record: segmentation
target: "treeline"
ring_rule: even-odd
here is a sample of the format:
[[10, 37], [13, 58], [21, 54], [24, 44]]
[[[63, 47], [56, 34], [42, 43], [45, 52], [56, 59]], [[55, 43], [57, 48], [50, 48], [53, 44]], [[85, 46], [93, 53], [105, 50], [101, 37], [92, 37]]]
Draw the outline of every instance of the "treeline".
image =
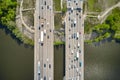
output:
[[16, 26], [15, 20], [16, 14], [16, 12], [17, 0], [0, 0], [0, 24], [2, 24], [2, 25], [7, 27], [11, 32], [11, 33], [15, 35], [16, 37], [17, 38], [23, 42], [23, 43], [33, 45], [33, 41], [29, 39], [20, 32]]
[[96, 38], [95, 38], [90, 41], [86, 41], [89, 42], [98, 42], [104, 39], [111, 37], [116, 40], [120, 41], [120, 8], [117, 8], [113, 10], [111, 14], [112, 15], [109, 15], [104, 23], [100, 24], [99, 24], [95, 26], [94, 27], [92, 30], [92, 32], [96, 32], [98, 34]]

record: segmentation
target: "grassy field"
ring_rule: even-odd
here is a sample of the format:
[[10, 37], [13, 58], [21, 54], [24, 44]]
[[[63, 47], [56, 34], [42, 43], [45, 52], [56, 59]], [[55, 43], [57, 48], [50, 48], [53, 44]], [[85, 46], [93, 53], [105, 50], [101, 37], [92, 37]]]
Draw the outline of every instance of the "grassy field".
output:
[[35, 8], [35, 1], [37, 0], [23, 0], [23, 9], [31, 8]]
[[[100, 12], [105, 10], [113, 5], [114, 5], [118, 2], [120, 1], [120, 0], [87, 0], [87, 5], [86, 3], [87, 7], [87, 11], [90, 12]], [[92, 28], [100, 22], [97, 21], [100, 21], [96, 19], [98, 18], [94, 19], [96, 18], [87, 18], [87, 20], [85, 20], [85, 33], [90, 33]]]
[[33, 16], [34, 12], [35, 11], [30, 10], [32, 11], [26, 11], [22, 12], [23, 14], [24, 19], [25, 23], [29, 26], [34, 26], [34, 14]]
[[97, 12], [102, 11], [110, 7], [120, 1], [120, 0], [87, 0], [87, 7], [88, 11], [99, 11]]
[[61, 0], [53, 0], [54, 2], [54, 7], [55, 11], [61, 11]]
[[55, 30], [59, 30], [61, 28], [62, 24], [62, 15], [60, 14], [55, 14], [54, 19], [55, 26]]

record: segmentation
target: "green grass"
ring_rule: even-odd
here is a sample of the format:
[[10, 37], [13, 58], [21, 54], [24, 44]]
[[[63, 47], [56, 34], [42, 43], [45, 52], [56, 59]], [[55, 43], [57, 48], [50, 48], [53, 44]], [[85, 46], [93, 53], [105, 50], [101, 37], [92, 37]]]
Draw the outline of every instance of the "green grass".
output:
[[88, 10], [86, 11], [95, 11], [100, 12], [105, 10], [115, 4], [120, 1], [120, 0], [87, 0], [87, 8]]
[[67, 11], [67, 4], [65, 3], [63, 3], [62, 13], [65, 14]]
[[61, 0], [52, 0], [54, 1], [54, 5], [55, 11], [61, 11]]
[[65, 42], [59, 41], [55, 41], [54, 43], [55, 47], [56, 45], [60, 45], [65, 44]]
[[59, 30], [61, 28], [62, 24], [62, 18], [61, 14], [55, 14], [54, 19], [55, 23], [54, 21], [55, 25], [55, 30]]
[[88, 8], [89, 10], [93, 10], [94, 9], [94, 5], [96, 0], [87, 0], [88, 2]]

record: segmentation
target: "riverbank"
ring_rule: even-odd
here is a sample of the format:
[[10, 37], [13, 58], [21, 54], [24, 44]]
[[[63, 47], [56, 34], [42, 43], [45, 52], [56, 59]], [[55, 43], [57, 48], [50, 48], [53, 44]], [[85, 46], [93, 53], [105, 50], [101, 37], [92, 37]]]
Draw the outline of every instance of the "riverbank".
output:
[[[95, 42], [99, 42], [105, 39], [110, 38], [113, 40], [118, 41], [120, 41], [120, 25], [119, 27], [120, 23], [120, 8], [116, 8], [112, 10], [112, 12], [102, 24], [98, 24], [93, 27], [91, 32], [90, 34], [91, 36], [93, 38], [89, 38], [91, 39], [84, 41], [90, 43]], [[95, 35], [91, 35], [93, 33], [97, 34], [94, 36]]]
[[0, 10], [0, 20], [1, 18], [0, 23], [2, 26], [2, 28], [9, 30], [11, 34], [16, 35], [14, 36], [25, 44], [28, 44], [33, 46], [34, 44], [35, 43], [21, 32], [20, 31], [16, 25], [15, 20], [16, 22], [16, 9], [17, 5], [20, 5], [16, 2], [18, 1], [7, 0], [6, 2], [6, 0], [2, 0], [0, 4], [1, 5]]

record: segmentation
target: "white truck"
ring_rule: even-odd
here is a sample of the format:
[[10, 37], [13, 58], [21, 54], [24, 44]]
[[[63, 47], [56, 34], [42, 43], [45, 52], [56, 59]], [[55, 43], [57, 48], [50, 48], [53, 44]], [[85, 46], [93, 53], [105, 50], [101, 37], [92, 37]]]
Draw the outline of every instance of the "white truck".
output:
[[40, 75], [40, 61], [38, 61], [38, 75]]
[[79, 52], [77, 52], [77, 58], [79, 58]]
[[77, 32], [77, 36], [76, 38], [78, 41], [79, 36], [79, 32]]
[[43, 39], [44, 35], [43, 31], [41, 31], [41, 45], [43, 45]]

